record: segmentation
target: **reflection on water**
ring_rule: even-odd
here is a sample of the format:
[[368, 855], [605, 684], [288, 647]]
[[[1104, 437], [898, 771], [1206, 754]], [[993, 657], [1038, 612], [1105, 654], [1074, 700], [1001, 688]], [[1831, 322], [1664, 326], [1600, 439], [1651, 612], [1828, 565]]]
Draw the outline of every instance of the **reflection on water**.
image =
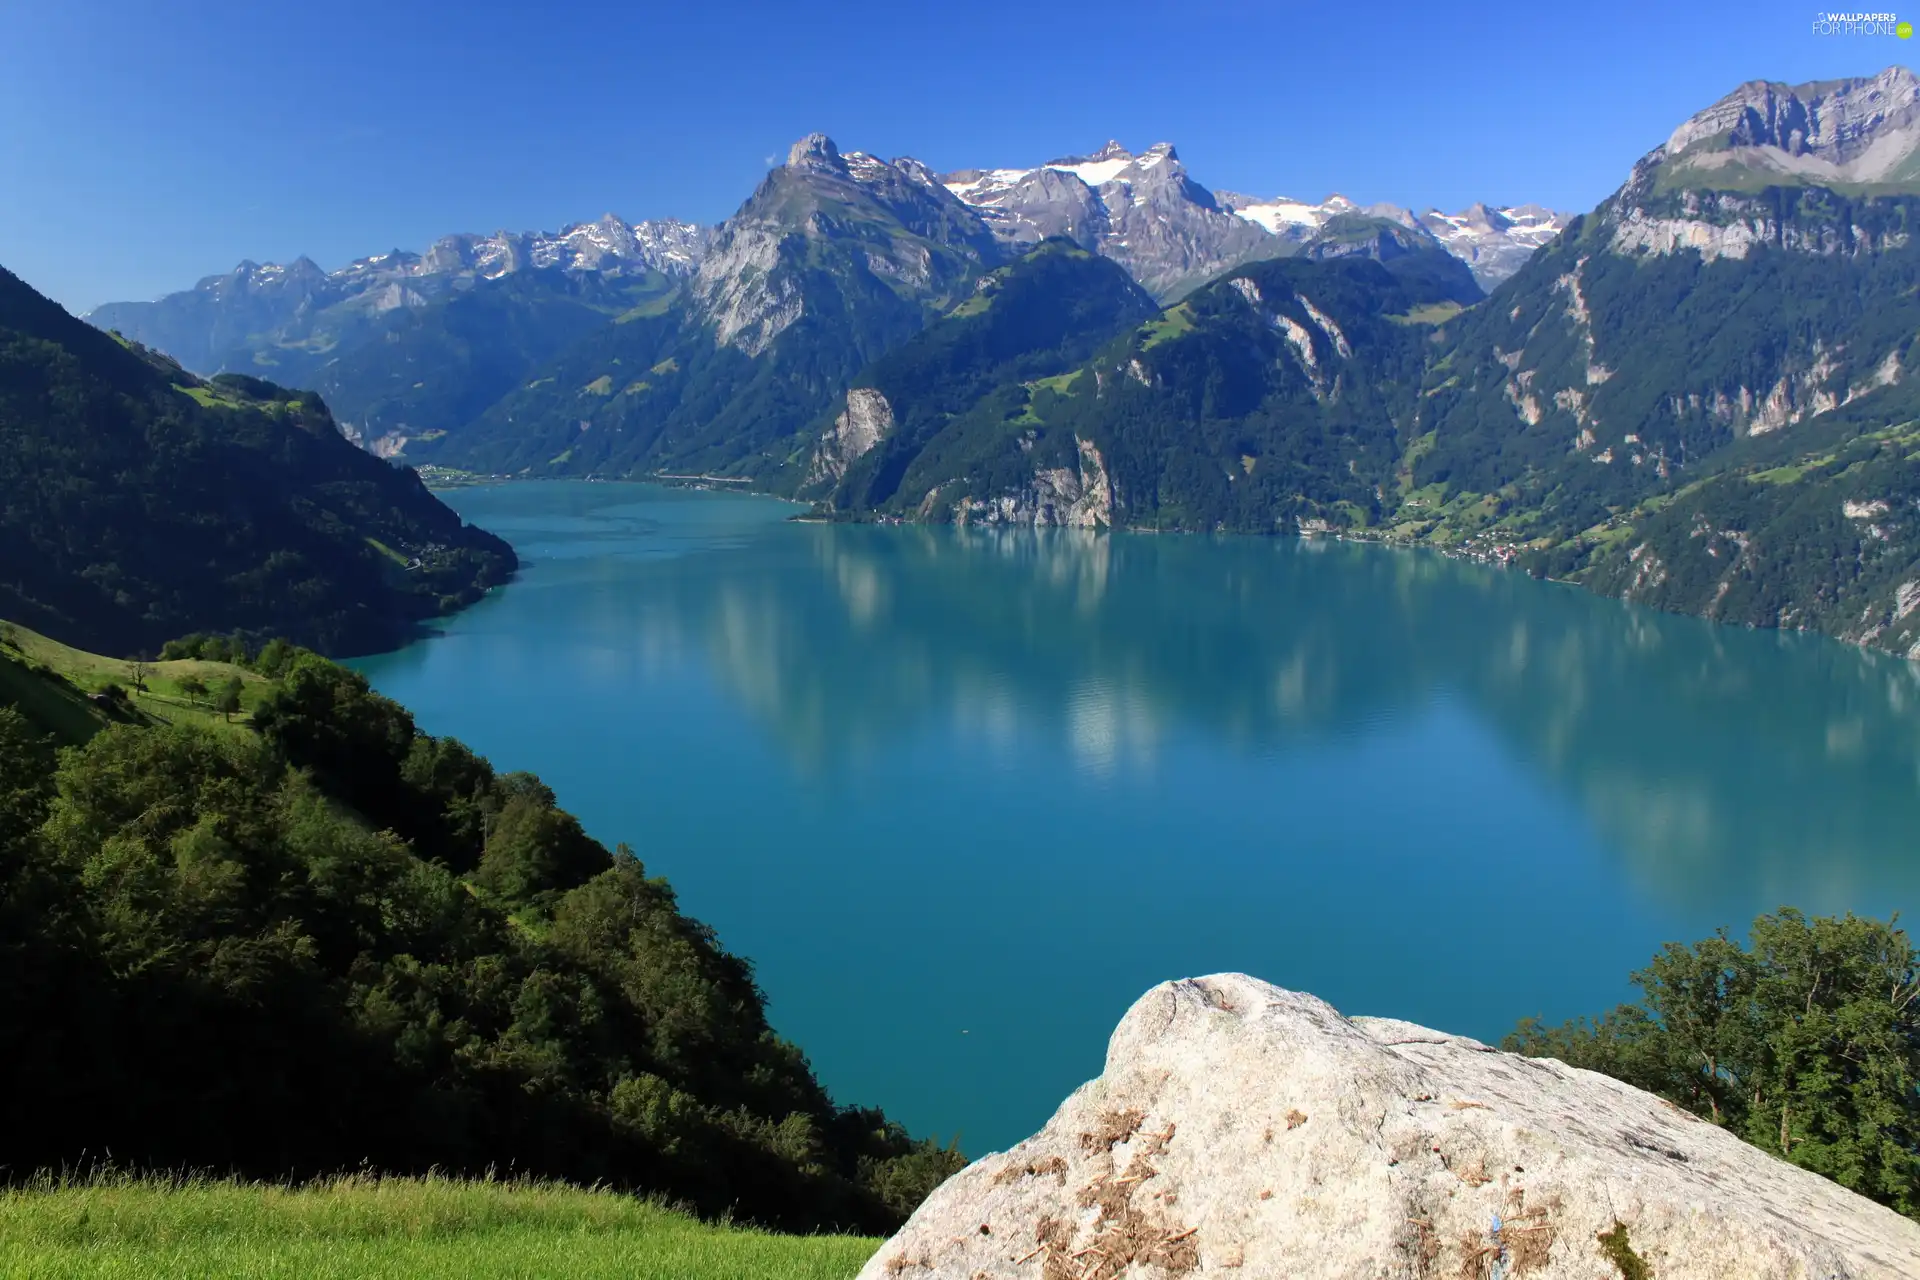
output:
[[1293, 540], [797, 525], [769, 501], [609, 485], [528, 485], [453, 494], [463, 514], [510, 537], [532, 563], [523, 580], [450, 624], [447, 636], [365, 664], [377, 684], [508, 766], [537, 768], [605, 839], [630, 839], [737, 948], [756, 958], [781, 1028], [804, 1045], [838, 1093], [884, 1104], [921, 1129], [962, 1127], [974, 1149], [1017, 1139], [1097, 1063], [1105, 1029], [1138, 991], [1159, 978], [1232, 966], [1319, 991], [1356, 1012], [1394, 1013], [1494, 1036], [1521, 1013], [1565, 1014], [1610, 1003], [1657, 942], [1743, 921], [1779, 903], [1882, 913], [1913, 901], [1919, 868], [1905, 838], [1920, 815], [1920, 691], [1912, 664], [1802, 637], [1719, 629], [1426, 554]]

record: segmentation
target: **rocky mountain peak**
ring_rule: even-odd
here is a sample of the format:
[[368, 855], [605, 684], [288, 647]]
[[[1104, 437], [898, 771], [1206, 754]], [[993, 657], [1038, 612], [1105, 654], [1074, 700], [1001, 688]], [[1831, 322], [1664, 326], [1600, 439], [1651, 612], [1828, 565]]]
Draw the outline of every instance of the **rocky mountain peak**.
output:
[[1747, 189], [1763, 185], [1843, 183], [1920, 191], [1920, 80], [1907, 67], [1893, 66], [1874, 76], [1791, 85], [1763, 80], [1749, 81], [1679, 125], [1664, 143], [1636, 167], [1636, 179], [1656, 174], [1660, 188]]
[[832, 139], [823, 133], [813, 132], [795, 142], [789, 150], [787, 166], [791, 168], [820, 169], [836, 171], [845, 169], [841, 154]]
[[1461, 215], [1467, 225], [1477, 230], [1502, 230], [1511, 225], [1509, 220], [1482, 202], [1474, 202]]
[[929, 188], [941, 186], [939, 176], [928, 166], [913, 157], [899, 157], [889, 162], [892, 167], [916, 183]]
[[1097, 151], [1090, 156], [1080, 159], [1095, 161], [1101, 161], [1117, 159], [1130, 160], [1134, 157], [1119, 141], [1110, 139]]

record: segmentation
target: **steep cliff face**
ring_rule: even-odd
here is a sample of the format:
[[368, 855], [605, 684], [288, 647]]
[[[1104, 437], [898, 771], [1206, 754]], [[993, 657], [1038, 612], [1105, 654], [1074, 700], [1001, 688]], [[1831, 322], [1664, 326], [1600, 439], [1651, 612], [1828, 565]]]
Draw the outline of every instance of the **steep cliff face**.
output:
[[1662, 184], [1671, 187], [1745, 188], [1799, 182], [1830, 186], [1853, 184], [1912, 191], [1920, 177], [1920, 79], [1905, 67], [1894, 66], [1876, 76], [1793, 85], [1753, 80], [1679, 125], [1656, 154], [1663, 169]]
[[1534, 205], [1492, 209], [1481, 203], [1453, 216], [1431, 210], [1421, 215], [1387, 204], [1362, 206], [1336, 193], [1320, 203], [1209, 190], [1191, 178], [1171, 144], [1158, 143], [1137, 155], [1112, 140], [1092, 155], [1064, 157], [1030, 169], [963, 169], [943, 176], [947, 188], [973, 208], [1000, 241], [1020, 248], [1057, 235], [1122, 263], [1145, 288], [1164, 301], [1178, 298], [1200, 284], [1244, 262], [1292, 254], [1335, 219], [1354, 214], [1381, 218], [1436, 236], [1447, 251], [1465, 262], [1485, 290], [1512, 275], [1534, 250], [1553, 239], [1569, 218]]
[[[1077, 458], [1073, 465], [1036, 468], [1027, 482], [987, 497], [965, 497], [953, 504], [950, 517], [955, 525], [999, 525], [1101, 529], [1113, 527], [1117, 503], [1104, 461], [1097, 446], [1087, 439], [1074, 437]], [[940, 496], [938, 490], [930, 491], [923, 505], [930, 515]]]
[[890, 431], [894, 423], [892, 408], [883, 393], [871, 388], [854, 388], [847, 393], [845, 409], [836, 417], [831, 428], [822, 436], [809, 469], [807, 484], [841, 480], [851, 464], [870, 450]]
[[1190, 177], [1171, 144], [1158, 143], [1136, 156], [1113, 140], [1092, 155], [1066, 157], [1029, 170], [965, 170], [945, 175], [946, 187], [977, 210], [998, 238], [1019, 248], [1059, 235], [1121, 263], [1145, 289], [1162, 299], [1177, 296], [1221, 271], [1250, 259], [1285, 254], [1290, 246], [1253, 220], [1238, 217]]
[[1505, 1276], [1558, 1280], [1804, 1280], [1888, 1280], [1920, 1274], [1920, 1225], [1747, 1144], [1651, 1095], [1592, 1072], [1497, 1052], [1475, 1041], [1392, 1020], [1343, 1017], [1325, 1002], [1235, 973], [1159, 985], [1136, 1002], [1113, 1034], [1102, 1074], [1073, 1094], [1035, 1137], [978, 1161], [943, 1185], [863, 1269], [860, 1280], [1195, 1276], [1402, 1280]]
[[[1533, 518], [1506, 521], [1527, 542], [1594, 534], [1593, 543], [1622, 540], [1603, 527], [1666, 488], [1682, 488], [1723, 468], [1745, 466], [1747, 443], [1765, 435], [1801, 439], [1815, 457], [1863, 429], [1890, 427], [1908, 413], [1920, 254], [1911, 234], [1920, 201], [1889, 161], [1867, 185], [1863, 166], [1911, 149], [1917, 126], [1914, 77], [1898, 67], [1875, 78], [1799, 86], [1748, 84], [1680, 126], [1666, 143], [1639, 160], [1621, 189], [1532, 258], [1496, 298], [1448, 327], [1449, 348], [1435, 363], [1412, 435], [1432, 437], [1411, 468], [1416, 484], [1441, 483], [1453, 493], [1497, 493]], [[1648, 550], [1633, 572], [1600, 574], [1613, 583], [1649, 583]], [[1715, 596], [1691, 602], [1695, 612], [1719, 605]], [[1781, 606], [1805, 615], [1812, 601]]]
[[826, 320], [837, 302], [850, 293], [844, 283], [849, 276], [869, 277], [897, 297], [906, 333], [924, 323], [918, 308], [957, 296], [975, 275], [1000, 261], [998, 246], [976, 215], [912, 160], [891, 164], [860, 152], [842, 153], [827, 136], [813, 133], [793, 144], [786, 164], [772, 171], [742, 208], [719, 229], [690, 286], [696, 315], [713, 326], [716, 342], [757, 358], [813, 306]]

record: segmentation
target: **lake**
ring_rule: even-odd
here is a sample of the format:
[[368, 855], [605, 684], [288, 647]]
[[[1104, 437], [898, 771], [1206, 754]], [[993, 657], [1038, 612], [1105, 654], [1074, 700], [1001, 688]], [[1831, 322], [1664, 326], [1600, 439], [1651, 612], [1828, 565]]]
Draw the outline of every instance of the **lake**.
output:
[[1634, 994], [1627, 979], [1666, 940], [1692, 940], [1780, 906], [1884, 915], [1920, 901], [1920, 685], [1914, 664], [1813, 638], [1717, 627], [1424, 552], [1320, 541], [809, 524], [772, 499], [621, 484], [537, 482], [445, 493], [462, 515], [512, 540], [527, 564], [518, 580], [405, 650], [355, 663], [432, 733], [459, 736], [501, 768], [537, 771], [600, 840], [628, 842], [759, 975], [776, 1029], [802, 1046], [838, 1100], [881, 1106], [918, 1134], [954, 1135], [975, 1156], [1022, 1139], [1101, 1066], [1107, 1034], [1135, 997], [1165, 979], [1236, 969], [1322, 996], [1346, 1013], [1388, 1015], [1495, 1041], [1521, 1016], [1594, 1013]]

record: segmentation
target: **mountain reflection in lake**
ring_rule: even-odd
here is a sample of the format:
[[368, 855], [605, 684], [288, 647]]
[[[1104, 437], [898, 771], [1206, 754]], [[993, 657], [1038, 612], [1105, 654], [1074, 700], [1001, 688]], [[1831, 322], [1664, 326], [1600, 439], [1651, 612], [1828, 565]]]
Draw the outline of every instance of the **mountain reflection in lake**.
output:
[[1663, 940], [1696, 937], [1782, 904], [1883, 914], [1913, 902], [1920, 870], [1906, 840], [1920, 814], [1920, 688], [1912, 664], [1811, 638], [1717, 628], [1432, 555], [1319, 541], [804, 525], [771, 500], [623, 485], [534, 483], [448, 494], [466, 517], [510, 538], [530, 564], [520, 581], [447, 624], [445, 635], [358, 665], [434, 732], [458, 735], [505, 767], [537, 770], [600, 838], [628, 841], [734, 949], [753, 958], [780, 1031], [802, 1044], [839, 1098], [880, 1104], [919, 1132], [955, 1130], [973, 1154], [1018, 1140], [1099, 1065], [1106, 1033], [1133, 997], [1163, 978], [1235, 968], [1325, 996], [1347, 1012], [1388, 1014], [1494, 1039], [1520, 1015], [1592, 1012], [1630, 994], [1626, 978]]

